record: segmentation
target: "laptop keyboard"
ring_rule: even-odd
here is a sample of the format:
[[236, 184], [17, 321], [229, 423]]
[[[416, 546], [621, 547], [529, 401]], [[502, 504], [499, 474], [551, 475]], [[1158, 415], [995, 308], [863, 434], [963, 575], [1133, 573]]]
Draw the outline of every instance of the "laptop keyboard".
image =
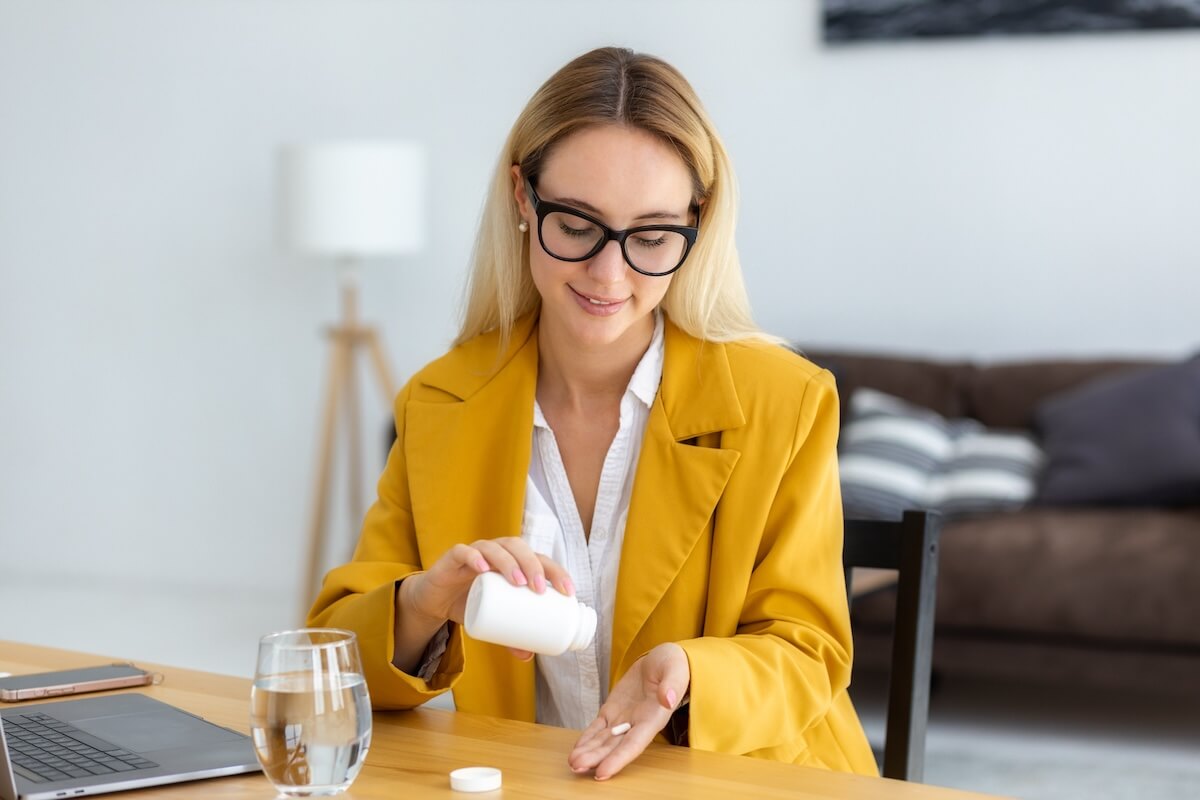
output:
[[10, 760], [17, 773], [34, 782], [45, 782], [129, 772], [159, 766], [155, 763], [45, 714], [28, 713], [4, 716], [4, 731], [7, 739]]

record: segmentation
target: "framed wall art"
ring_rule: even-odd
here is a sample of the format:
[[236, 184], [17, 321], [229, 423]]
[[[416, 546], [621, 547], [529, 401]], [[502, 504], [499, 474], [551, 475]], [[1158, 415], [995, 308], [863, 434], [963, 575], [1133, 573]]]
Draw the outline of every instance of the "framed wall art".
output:
[[822, 0], [824, 38], [826, 42], [839, 43], [859, 41], [1006, 35], [1176, 29], [1200, 27], [1200, 0]]

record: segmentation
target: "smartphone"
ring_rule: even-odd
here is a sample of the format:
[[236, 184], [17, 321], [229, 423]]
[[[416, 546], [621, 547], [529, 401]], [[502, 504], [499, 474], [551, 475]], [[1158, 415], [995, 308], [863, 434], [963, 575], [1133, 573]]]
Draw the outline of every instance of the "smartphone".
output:
[[0, 679], [0, 701], [13, 702], [150, 684], [154, 678], [154, 674], [127, 663], [98, 666], [69, 670], [9, 676]]

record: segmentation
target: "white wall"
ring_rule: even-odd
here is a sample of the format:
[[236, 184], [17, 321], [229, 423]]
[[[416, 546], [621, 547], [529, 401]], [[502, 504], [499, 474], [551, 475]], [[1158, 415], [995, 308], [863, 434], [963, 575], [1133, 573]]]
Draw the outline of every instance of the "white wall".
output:
[[402, 136], [423, 140], [431, 151], [430, 249], [418, 258], [371, 268], [365, 276], [366, 313], [382, 326], [397, 373], [407, 374], [443, 349], [450, 337], [482, 192], [502, 139], [524, 100], [554, 68], [591, 46], [618, 42], [665, 56], [691, 78], [723, 132], [739, 171], [744, 200], [740, 242], [752, 299], [765, 328], [807, 343], [985, 357], [1126, 352], [1182, 355], [1200, 344], [1197, 195], [1200, 190], [1200, 33], [1033, 38], [827, 49], [819, 44], [815, 4], [796, 0], [567, 3], [537, 1], [153, 0], [0, 0], [0, 582], [44, 573], [75, 581], [137, 581], [152, 573], [165, 586], [220, 587], [253, 600], [295, 592], [307, 520], [325, 347], [318, 329], [337, 314], [333, 272], [277, 254], [272, 242], [273, 156], [279, 142], [352, 136]]

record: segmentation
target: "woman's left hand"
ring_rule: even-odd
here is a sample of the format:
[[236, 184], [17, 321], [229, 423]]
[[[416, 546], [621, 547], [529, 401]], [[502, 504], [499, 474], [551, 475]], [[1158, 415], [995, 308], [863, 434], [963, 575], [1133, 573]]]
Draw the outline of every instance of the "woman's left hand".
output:
[[[668, 722], [690, 685], [690, 668], [687, 656], [682, 647], [674, 643], [665, 643], [656, 647], [637, 661], [613, 688], [595, 720], [585, 729], [568, 757], [568, 764], [576, 773], [594, 769], [596, 780], [604, 780], [616, 774], [639, 755]], [[628, 723], [632, 726], [624, 734], [612, 735], [611, 730], [622, 723]]]

